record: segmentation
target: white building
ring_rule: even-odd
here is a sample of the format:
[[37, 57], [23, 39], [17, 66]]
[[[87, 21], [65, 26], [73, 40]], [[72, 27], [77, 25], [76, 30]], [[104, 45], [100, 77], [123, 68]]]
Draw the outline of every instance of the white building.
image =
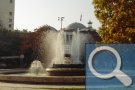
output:
[[14, 28], [14, 14], [15, 4], [15, 0], [0, 0], [0, 28], [4, 28], [9, 30], [13, 30]]
[[86, 43], [96, 43], [96, 41], [100, 41], [100, 38], [98, 34], [95, 29], [92, 28], [92, 22], [88, 22], [88, 26], [87, 27], [80, 23], [76, 22], [74, 22], [67, 26], [68, 27], [64, 29], [64, 45], [65, 53], [66, 57], [70, 57], [71, 63], [75, 63], [77, 64], [81, 62], [82, 62], [84, 56], [85, 46]]

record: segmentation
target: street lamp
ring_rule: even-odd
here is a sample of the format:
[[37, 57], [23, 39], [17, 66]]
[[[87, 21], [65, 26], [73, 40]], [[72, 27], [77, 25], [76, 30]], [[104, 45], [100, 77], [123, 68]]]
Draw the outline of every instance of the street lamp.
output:
[[58, 21], [62, 22], [61, 23], [61, 31], [62, 29], [63, 21], [65, 17], [58, 17]]
[[23, 68], [23, 63], [24, 55], [22, 53], [20, 56], [20, 67]]

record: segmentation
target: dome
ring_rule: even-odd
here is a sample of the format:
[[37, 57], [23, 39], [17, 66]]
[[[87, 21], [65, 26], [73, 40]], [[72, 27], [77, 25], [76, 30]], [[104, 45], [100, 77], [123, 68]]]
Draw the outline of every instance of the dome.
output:
[[75, 22], [76, 23], [72, 23], [69, 25], [68, 26], [66, 29], [69, 30], [73, 29], [77, 30], [79, 27], [79, 29], [83, 29], [86, 28], [83, 24]]

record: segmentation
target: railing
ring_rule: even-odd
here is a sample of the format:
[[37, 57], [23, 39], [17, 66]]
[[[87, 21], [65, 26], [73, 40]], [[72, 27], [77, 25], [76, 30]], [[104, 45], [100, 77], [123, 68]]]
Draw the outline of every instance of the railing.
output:
[[24, 55], [22, 54], [19, 56], [4, 56], [0, 57], [0, 60], [9, 60], [20, 59], [20, 67], [23, 67], [23, 63]]

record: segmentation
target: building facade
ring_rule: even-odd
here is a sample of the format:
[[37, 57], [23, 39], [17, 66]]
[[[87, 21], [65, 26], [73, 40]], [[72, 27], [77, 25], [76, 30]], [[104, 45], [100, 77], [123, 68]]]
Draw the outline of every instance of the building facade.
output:
[[14, 18], [15, 4], [15, 0], [0, 0], [0, 28], [4, 28], [8, 30], [13, 30], [14, 28]]
[[72, 64], [76, 64], [83, 63], [84, 58], [85, 46], [86, 43], [96, 43], [96, 42], [101, 40], [98, 34], [95, 29], [92, 28], [92, 22], [88, 22], [88, 26], [87, 27], [84, 25], [80, 23], [76, 22], [74, 22], [67, 26], [68, 27], [64, 29], [64, 46], [65, 56], [68, 57], [69, 57], [69, 60], [70, 58]]

